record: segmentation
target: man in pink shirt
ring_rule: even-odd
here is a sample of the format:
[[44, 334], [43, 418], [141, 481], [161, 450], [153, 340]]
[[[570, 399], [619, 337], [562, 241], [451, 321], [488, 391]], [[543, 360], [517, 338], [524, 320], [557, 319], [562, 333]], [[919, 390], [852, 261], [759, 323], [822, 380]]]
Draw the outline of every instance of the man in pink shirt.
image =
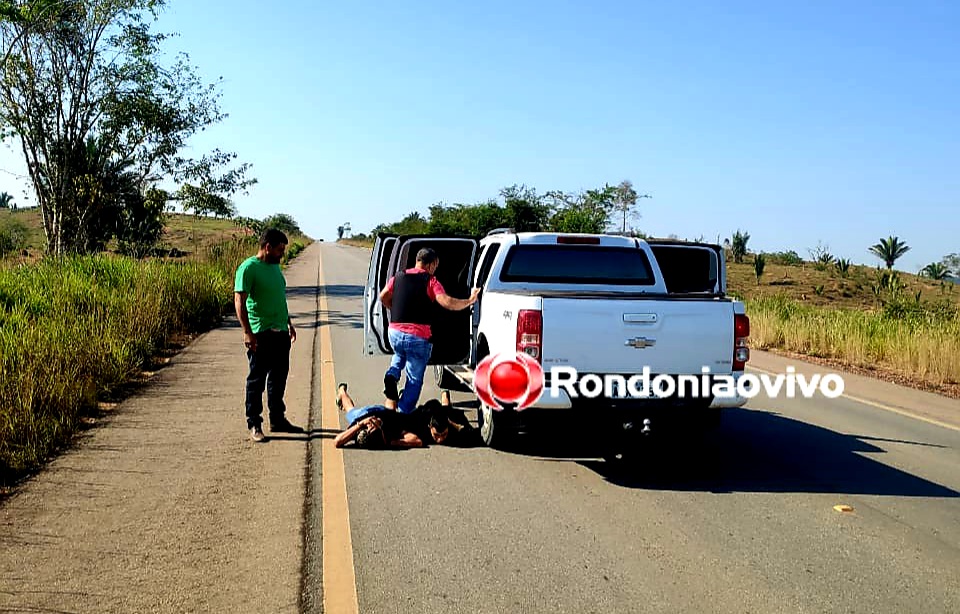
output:
[[[439, 265], [439, 258], [432, 248], [423, 248], [417, 252], [416, 266], [402, 272], [391, 278], [379, 297], [382, 302], [391, 311], [388, 337], [394, 352], [393, 360], [384, 377], [384, 393], [387, 398], [398, 402], [398, 410], [407, 414], [416, 408], [423, 384], [424, 375], [433, 347], [430, 315], [433, 302], [451, 311], [458, 311], [468, 308], [476, 302], [480, 289], [474, 288], [469, 299], [458, 299], [449, 296], [434, 275]], [[402, 371], [406, 372], [406, 383], [402, 397], [396, 392]]]

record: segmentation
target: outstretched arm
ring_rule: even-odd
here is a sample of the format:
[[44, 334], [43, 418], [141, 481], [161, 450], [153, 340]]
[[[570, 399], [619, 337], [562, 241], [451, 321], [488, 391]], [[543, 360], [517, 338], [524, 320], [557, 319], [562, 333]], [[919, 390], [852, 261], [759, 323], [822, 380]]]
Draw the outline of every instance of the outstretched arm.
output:
[[353, 440], [363, 424], [358, 422], [358, 423], [350, 427], [339, 434], [337, 436], [334, 441], [335, 447], [340, 448], [344, 447], [346, 443]]
[[479, 288], [474, 288], [471, 292], [471, 296], [466, 299], [459, 299], [451, 297], [446, 294], [437, 294], [436, 299], [437, 303], [446, 309], [453, 311], [460, 311], [474, 304], [477, 300], [480, 290]]
[[387, 307], [388, 309], [392, 309], [393, 291], [393, 278], [391, 278], [387, 285], [381, 292], [379, 295], [379, 298], [383, 305]]

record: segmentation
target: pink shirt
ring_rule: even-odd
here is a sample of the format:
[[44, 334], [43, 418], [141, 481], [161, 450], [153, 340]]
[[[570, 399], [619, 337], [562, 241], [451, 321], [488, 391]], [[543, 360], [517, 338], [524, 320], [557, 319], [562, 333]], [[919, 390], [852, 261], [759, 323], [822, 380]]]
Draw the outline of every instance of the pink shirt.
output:
[[[391, 323], [390, 328], [426, 339], [430, 339], [431, 335], [431, 330], [430, 325], [409, 323]], [[445, 290], [440, 283], [435, 277], [431, 276], [427, 288], [427, 293], [430, 300], [435, 302], [437, 296], [446, 294]], [[428, 274], [417, 268], [410, 268], [405, 271], [406, 274]], [[395, 278], [391, 277], [387, 284], [386, 289], [392, 292]]]

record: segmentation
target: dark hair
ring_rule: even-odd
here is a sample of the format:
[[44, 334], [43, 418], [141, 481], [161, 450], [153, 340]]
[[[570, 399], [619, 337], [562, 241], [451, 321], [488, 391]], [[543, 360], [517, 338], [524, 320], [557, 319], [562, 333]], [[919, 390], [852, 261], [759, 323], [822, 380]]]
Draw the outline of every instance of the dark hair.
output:
[[429, 413], [428, 414], [436, 412], [441, 411], [443, 407], [442, 403], [436, 399], [429, 399], [422, 404], [419, 409], [425, 413]]
[[423, 248], [418, 251], [416, 259], [418, 263], [421, 263], [425, 265], [429, 265], [437, 261], [438, 257], [435, 251], [431, 248]]
[[274, 228], [268, 228], [262, 233], [260, 239], [260, 247], [262, 248], [269, 244], [270, 245], [288, 244], [289, 242], [287, 237], [281, 230]]
[[367, 426], [365, 426], [358, 430], [355, 440], [357, 447], [369, 449], [381, 449], [386, 447], [385, 434], [382, 429], [378, 429], [372, 433]]

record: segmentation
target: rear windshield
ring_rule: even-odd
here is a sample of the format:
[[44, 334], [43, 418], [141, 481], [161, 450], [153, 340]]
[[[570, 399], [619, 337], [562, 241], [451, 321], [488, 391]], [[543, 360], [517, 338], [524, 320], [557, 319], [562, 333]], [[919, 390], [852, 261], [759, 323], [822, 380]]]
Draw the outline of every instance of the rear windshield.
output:
[[515, 245], [508, 254], [500, 276], [500, 281], [508, 282], [557, 283], [606, 285], [651, 285], [655, 283], [645, 251], [632, 247], [610, 247], [574, 245]]

